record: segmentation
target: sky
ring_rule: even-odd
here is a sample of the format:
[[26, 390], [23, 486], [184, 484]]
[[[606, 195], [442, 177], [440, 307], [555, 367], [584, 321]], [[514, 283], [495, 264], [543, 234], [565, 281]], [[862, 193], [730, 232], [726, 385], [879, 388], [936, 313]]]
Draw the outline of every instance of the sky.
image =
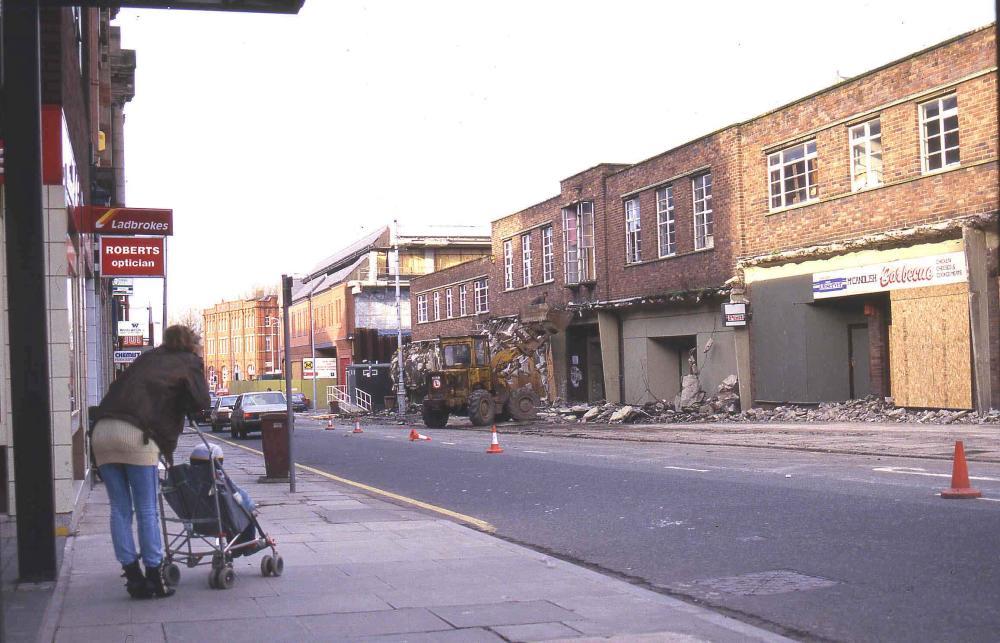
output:
[[[168, 248], [168, 311], [171, 317], [243, 295], [257, 285], [276, 284], [282, 273], [299, 274], [360, 235], [397, 218], [405, 225], [486, 223], [558, 194], [559, 180], [602, 162], [633, 163], [995, 20], [993, 0], [960, 0], [946, 3], [912, 0], [805, 2], [801, 0], [664, 2], [570, 0], [486, 2], [309, 0], [297, 16], [124, 9], [118, 16], [123, 47], [137, 50], [136, 94], [125, 110], [126, 206], [173, 208], [175, 229]], [[151, 303], [158, 319], [162, 283], [137, 279], [135, 306]]]

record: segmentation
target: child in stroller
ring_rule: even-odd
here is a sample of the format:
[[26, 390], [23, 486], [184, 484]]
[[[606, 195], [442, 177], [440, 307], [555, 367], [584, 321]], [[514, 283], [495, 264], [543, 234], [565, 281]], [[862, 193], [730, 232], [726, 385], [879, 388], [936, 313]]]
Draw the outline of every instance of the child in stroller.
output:
[[[222, 465], [224, 455], [220, 447], [203, 440], [203, 444], [194, 447], [188, 462], [169, 467], [161, 486], [162, 496], [176, 513], [177, 518], [168, 517], [161, 509], [164, 533], [167, 583], [174, 585], [180, 580], [179, 562], [191, 567], [203, 564], [201, 559], [210, 557], [213, 570], [209, 578], [209, 586], [219, 589], [228, 589], [234, 583], [233, 558], [250, 555], [270, 547], [273, 555], [265, 555], [261, 561], [261, 574], [280, 576], [283, 570], [283, 562], [274, 542], [262, 529], [256, 517], [256, 506], [252, 498], [226, 475]], [[180, 523], [184, 528], [178, 533], [169, 533], [167, 523]], [[210, 550], [195, 550], [195, 542], [210, 545]]]

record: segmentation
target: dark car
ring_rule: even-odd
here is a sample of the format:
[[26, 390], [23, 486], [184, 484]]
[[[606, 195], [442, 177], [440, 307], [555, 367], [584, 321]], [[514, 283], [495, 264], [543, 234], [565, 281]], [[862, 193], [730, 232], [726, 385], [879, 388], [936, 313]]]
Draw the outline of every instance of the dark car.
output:
[[302, 393], [291, 393], [292, 410], [296, 412], [302, 412], [307, 411], [310, 407], [310, 400]]
[[226, 426], [230, 425], [231, 410], [239, 395], [225, 395], [219, 397], [216, 401], [211, 412], [210, 417], [211, 428], [214, 433]]
[[217, 396], [214, 394], [210, 394], [210, 403], [208, 407], [197, 412], [194, 417], [196, 423], [201, 424], [211, 424], [211, 415], [217, 400]]
[[280, 392], [247, 392], [239, 395], [232, 409], [230, 428], [230, 434], [234, 439], [246, 437], [249, 431], [261, 431], [261, 416], [266, 413], [282, 413], [287, 411], [287, 405], [285, 395]]

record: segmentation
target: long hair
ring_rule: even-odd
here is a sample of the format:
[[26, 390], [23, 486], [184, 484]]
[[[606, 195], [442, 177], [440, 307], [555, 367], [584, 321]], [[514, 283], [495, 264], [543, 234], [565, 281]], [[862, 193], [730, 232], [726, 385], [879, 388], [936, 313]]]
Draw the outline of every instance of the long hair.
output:
[[163, 335], [162, 344], [167, 350], [175, 352], [185, 351], [195, 353], [200, 342], [200, 338], [192, 329], [185, 325], [177, 324], [166, 328]]

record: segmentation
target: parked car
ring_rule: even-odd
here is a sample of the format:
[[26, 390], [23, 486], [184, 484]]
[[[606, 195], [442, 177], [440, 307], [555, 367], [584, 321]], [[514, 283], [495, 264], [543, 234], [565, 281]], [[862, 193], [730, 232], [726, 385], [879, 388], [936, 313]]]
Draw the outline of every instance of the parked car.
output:
[[201, 424], [209, 424], [211, 421], [211, 414], [217, 401], [217, 397], [214, 393], [210, 393], [210, 403], [208, 407], [197, 412], [194, 417], [196, 423]]
[[249, 431], [261, 431], [261, 416], [268, 412], [287, 412], [287, 403], [284, 393], [278, 392], [247, 392], [239, 395], [232, 409], [230, 428], [230, 434], [234, 439], [246, 437]]
[[212, 432], [220, 431], [222, 428], [230, 425], [232, 407], [236, 401], [239, 395], [226, 395], [218, 397], [210, 415], [210, 420]]
[[310, 400], [302, 393], [291, 393], [292, 410], [296, 412], [302, 412], [307, 411], [310, 407]]

